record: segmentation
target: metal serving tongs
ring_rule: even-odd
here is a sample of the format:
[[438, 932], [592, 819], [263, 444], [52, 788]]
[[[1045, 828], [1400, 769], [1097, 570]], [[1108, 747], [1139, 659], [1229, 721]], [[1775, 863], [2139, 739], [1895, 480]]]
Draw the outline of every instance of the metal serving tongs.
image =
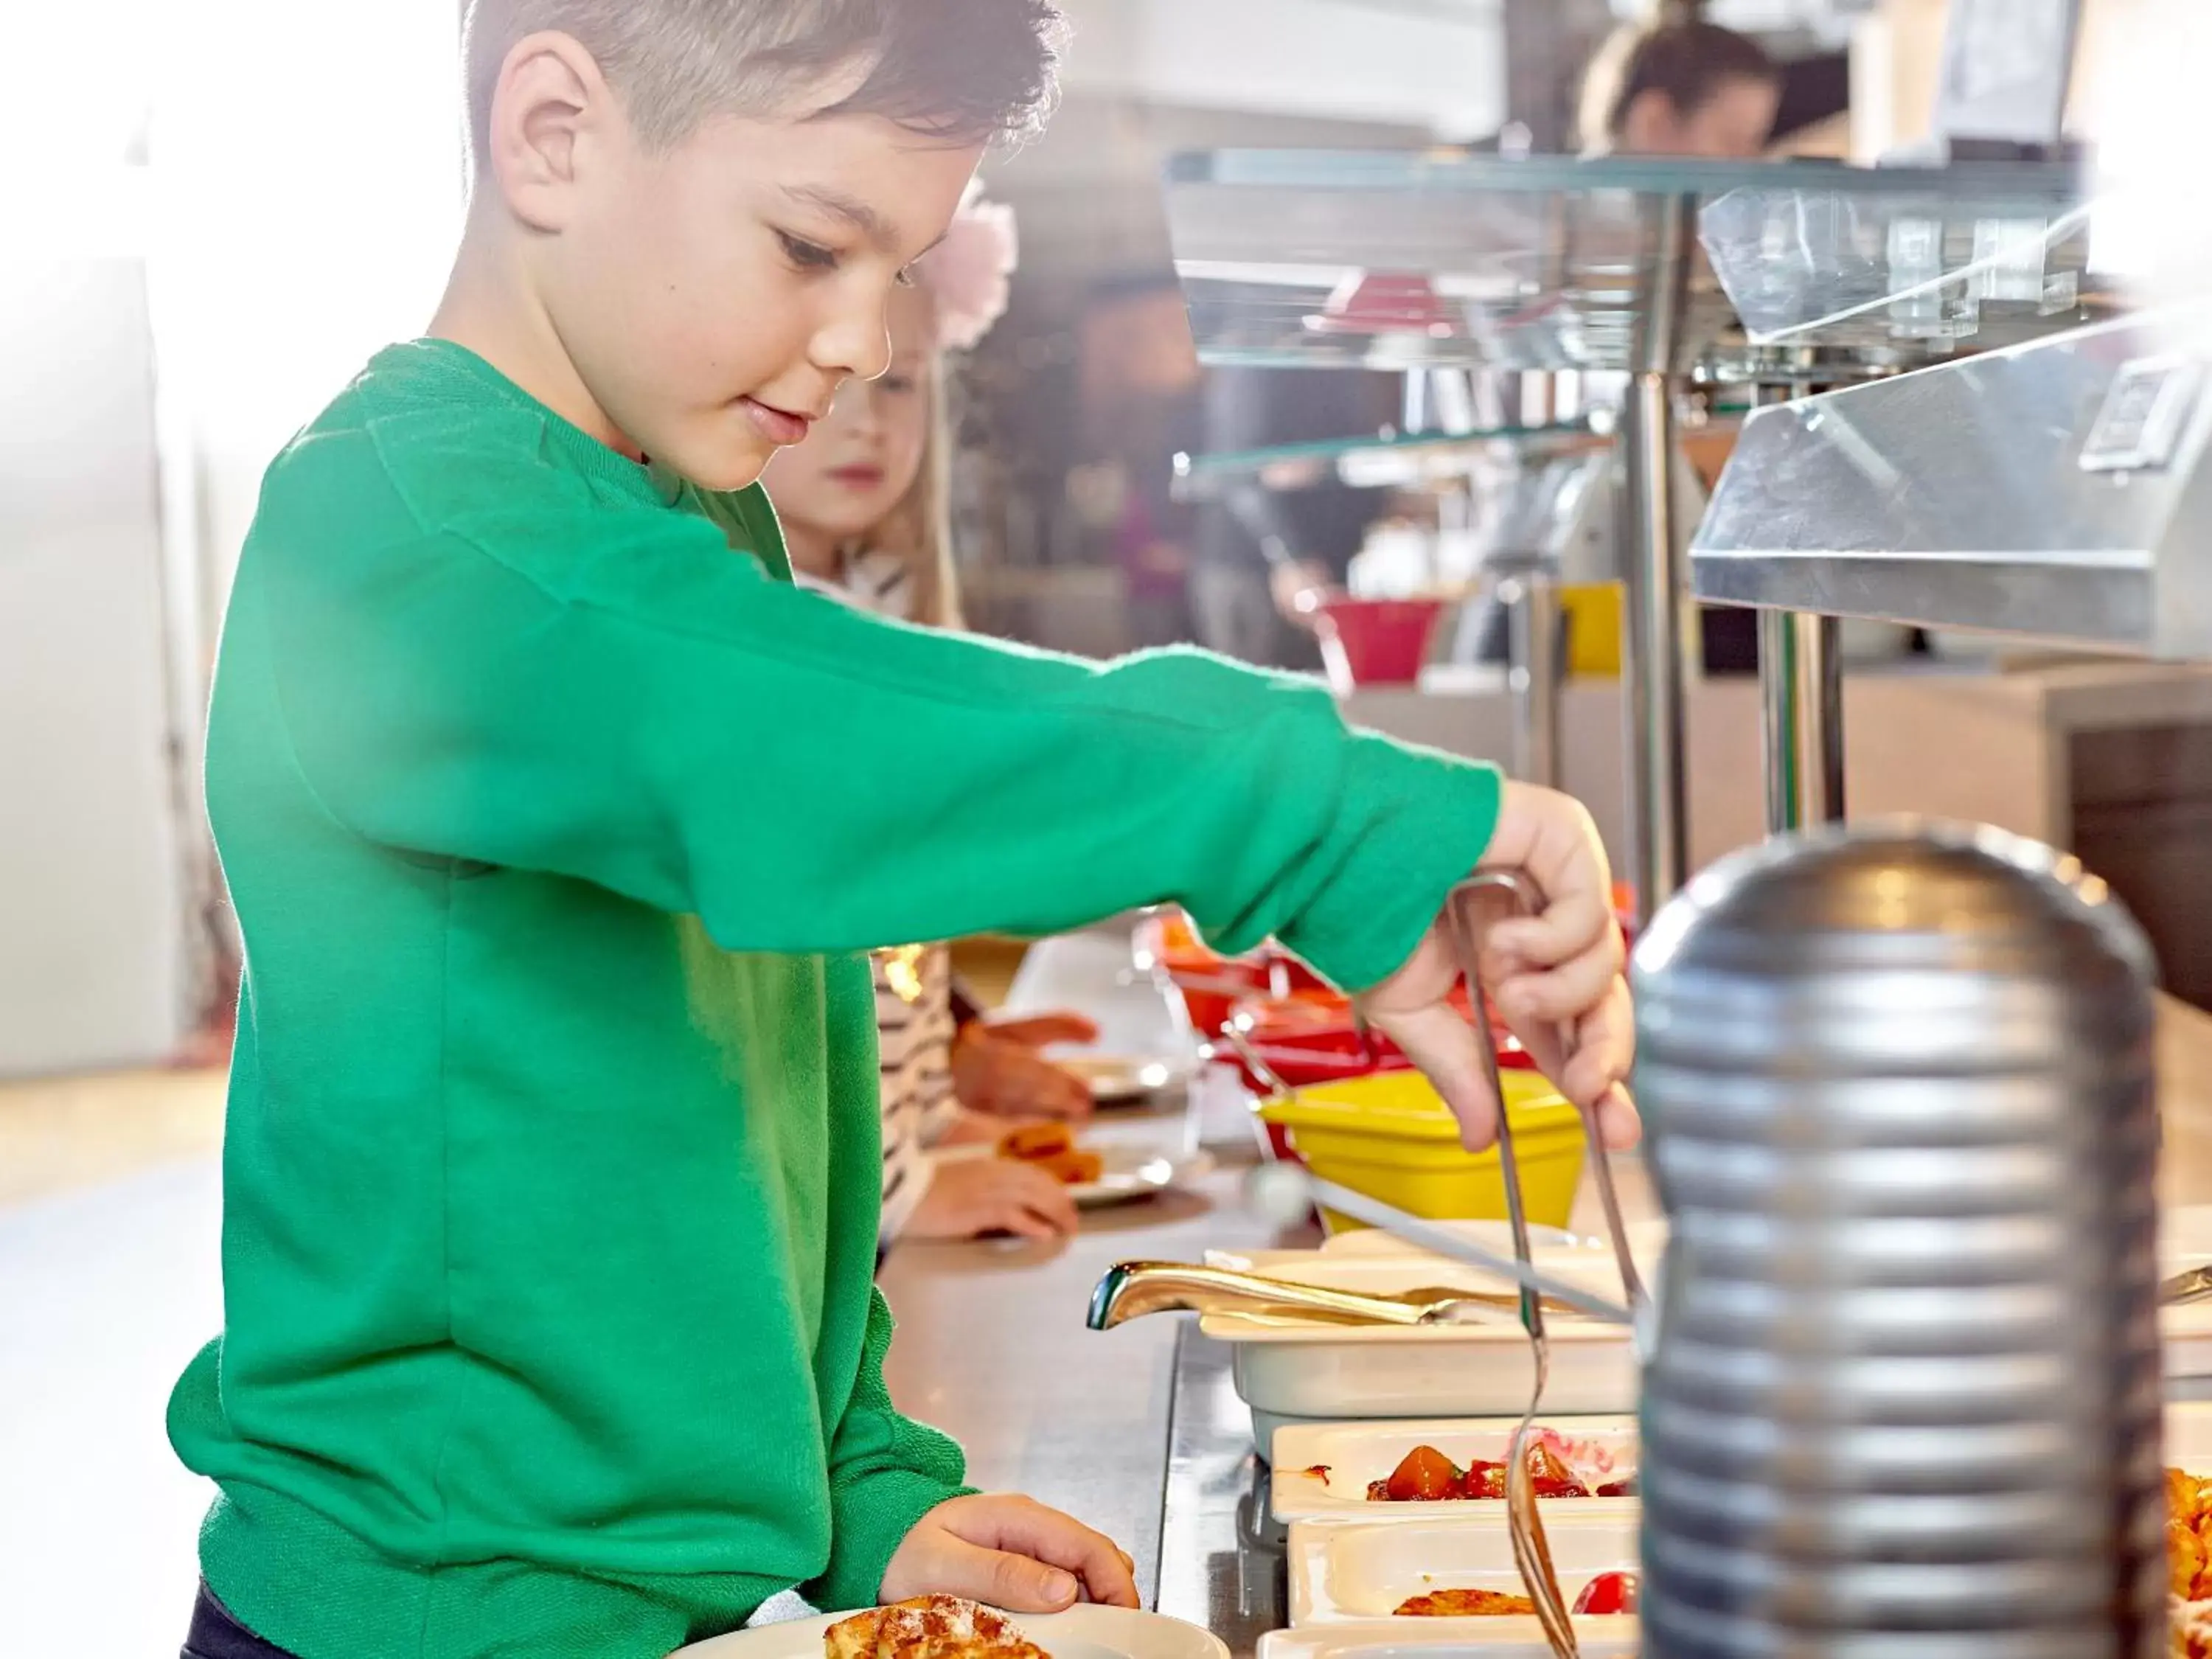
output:
[[[1550, 1645], [1559, 1659], [1578, 1659], [1578, 1644], [1548, 1546], [1528, 1462], [1528, 1444], [1547, 1382], [1548, 1346], [1542, 1300], [1523, 1279], [1520, 1289], [1521, 1319], [1532, 1344], [1534, 1376], [1528, 1407], [1512, 1438], [1508, 1455], [1506, 1502], [1510, 1538], [1515, 1561]], [[1532, 884], [1516, 872], [1480, 874], [1455, 888], [1446, 902], [1446, 927], [1466, 976], [1485, 1076], [1498, 1109], [1498, 1145], [1516, 1259], [1522, 1267], [1533, 1272], [1533, 1257], [1511, 1127], [1480, 972], [1480, 934], [1474, 913], [1480, 896], [1492, 888], [1506, 891], [1525, 914], [1539, 908]], [[1607, 1214], [1626, 1277], [1631, 1274], [1617, 1207], [1608, 1203]], [[1583, 1114], [1600, 1170], [1606, 1168], [1591, 1113]]]
[[[1529, 878], [1516, 871], [1481, 873], [1457, 886], [1448, 901], [1455, 939], [1461, 953], [1476, 1018], [1483, 1026], [1483, 1053], [1486, 1079], [1498, 1102], [1501, 1148], [1510, 1147], [1509, 1133], [1494, 1047], [1490, 1040], [1478, 968], [1480, 938], [1471, 913], [1479, 894], [1493, 888], [1510, 893], [1523, 914], [1536, 914], [1542, 898]], [[1577, 1107], [1594, 1169], [1609, 1239], [1632, 1313], [1641, 1316], [1647, 1297], [1632, 1252], [1607, 1149], [1601, 1138], [1595, 1105], [1585, 1104]], [[1564, 1053], [1571, 1045], [1563, 1040], [1559, 1045]], [[1510, 1162], [1509, 1149], [1502, 1153]]]
[[[1208, 1265], [1134, 1260], [1114, 1264], [1093, 1291], [1087, 1322], [1093, 1330], [1108, 1330], [1134, 1318], [1161, 1312], [1186, 1311], [1257, 1319], [1409, 1328], [1516, 1323], [1520, 1295], [1448, 1287], [1424, 1287], [1390, 1292], [1358, 1291], [1287, 1280]], [[1551, 1304], [1567, 1311], [1571, 1304]]]

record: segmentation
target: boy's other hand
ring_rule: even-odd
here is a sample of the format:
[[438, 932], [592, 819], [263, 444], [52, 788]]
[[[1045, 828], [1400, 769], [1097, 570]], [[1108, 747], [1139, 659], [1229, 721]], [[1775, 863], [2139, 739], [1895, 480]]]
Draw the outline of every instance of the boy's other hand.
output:
[[1079, 1223], [1079, 1212], [1065, 1186], [1052, 1175], [1030, 1164], [993, 1156], [941, 1160], [937, 1165], [927, 1188], [902, 1232], [909, 1239], [966, 1240], [999, 1232], [1044, 1242], [1073, 1234]]
[[[1540, 915], [1498, 920], [1483, 939], [1482, 979], [1500, 1013], [1534, 1057], [1539, 1070], [1578, 1105], [1595, 1105], [1602, 1141], [1610, 1148], [1631, 1147], [1640, 1136], [1640, 1123], [1625, 1086], [1633, 1054], [1633, 1021], [1623, 969], [1626, 951], [1613, 909], [1611, 874], [1601, 842], [1586, 809], [1569, 796], [1534, 786], [1509, 781], [1504, 786], [1498, 826], [1479, 870], [1524, 870], [1545, 896]], [[1357, 1000], [1363, 1013], [1402, 1048], [1437, 1087], [1460, 1121], [1464, 1144], [1478, 1151], [1496, 1139], [1498, 1108], [1484, 1079], [1479, 1042], [1488, 1041], [1447, 1000], [1460, 975], [1458, 960], [1442, 915], [1397, 974]]]
[[[976, 1110], [1006, 1117], [1044, 1117], [1073, 1122], [1087, 1121], [1095, 1105], [1089, 1085], [1084, 1079], [1043, 1058], [1031, 1042], [998, 1028], [973, 1024], [963, 1028], [955, 1041], [951, 1058], [956, 1096], [962, 1104]], [[1054, 1035], [1044, 1041], [1066, 1040]]]
[[1083, 1600], [1133, 1608], [1139, 1607], [1132, 1560], [1109, 1539], [1066, 1515], [1024, 1497], [994, 1494], [955, 1498], [928, 1511], [905, 1537], [886, 1570], [879, 1595], [885, 1604], [930, 1593], [958, 1595], [1018, 1613], [1054, 1613]]

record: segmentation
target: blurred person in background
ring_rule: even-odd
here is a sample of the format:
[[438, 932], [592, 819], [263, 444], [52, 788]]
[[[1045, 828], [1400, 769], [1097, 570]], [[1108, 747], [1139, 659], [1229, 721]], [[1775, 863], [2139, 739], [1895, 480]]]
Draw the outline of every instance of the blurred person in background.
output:
[[1586, 155], [1662, 155], [1716, 159], [1755, 159], [1766, 152], [1784, 88], [1781, 70], [1756, 41], [1716, 24], [1694, 20], [1662, 21], [1620, 29], [1597, 52], [1587, 72], [1581, 112], [1582, 139]]
[[1097, 524], [1098, 552], [1121, 574], [1128, 643], [1139, 647], [1164, 647], [1193, 639], [1190, 587], [1195, 520], [1193, 508], [1176, 498], [1173, 463], [1176, 453], [1199, 447], [1198, 397], [1200, 377], [1180, 288], [1170, 275], [1147, 270], [1105, 281], [1093, 291], [1079, 328], [1079, 404], [1087, 465], [1078, 474]]
[[[1298, 598], [1342, 586], [1370, 524], [1384, 505], [1377, 493], [1344, 485], [1332, 463], [1325, 459], [1288, 462], [1230, 484], [1200, 512], [1191, 599], [1200, 642], [1212, 650], [1255, 663], [1310, 665], [1315, 653], [1301, 631], [1285, 635], [1283, 620], [1307, 626]], [[1394, 418], [1399, 397], [1396, 377], [1331, 369], [1299, 371], [1224, 368], [1210, 372], [1206, 385], [1206, 447], [1216, 453], [1373, 434]]]
[[[1715, 24], [1690, 19], [1619, 30], [1597, 52], [1586, 76], [1580, 120], [1586, 153], [1753, 161], [1766, 154], [1779, 109], [1784, 84], [1781, 69], [1756, 41]], [[1702, 660], [1707, 673], [1756, 673], [1758, 664], [1756, 612], [1739, 607], [1711, 606], [1699, 608]]]
[[[1585, 155], [1670, 155], [1712, 160], [1755, 159], [1766, 152], [1780, 104], [1784, 80], [1779, 66], [1754, 40], [1710, 22], [1664, 16], [1654, 22], [1622, 27], [1599, 49], [1587, 71], [1580, 113]], [[1285, 534], [1286, 556], [1277, 556], [1273, 571], [1273, 599], [1283, 617], [1308, 627], [1319, 601], [1343, 580], [1344, 565], [1315, 556], [1299, 546], [1297, 534]], [[1708, 669], [1756, 669], [1755, 617], [1750, 611], [1716, 608], [1705, 613]], [[1501, 655], [1505, 638], [1502, 616], [1493, 605], [1478, 631], [1486, 658]], [[1285, 495], [1270, 511], [1274, 520], [1298, 531], [1314, 504], [1304, 498]], [[1602, 397], [1604, 376], [1590, 376], [1588, 390]], [[1331, 527], [1318, 523], [1307, 537], [1324, 538]]]

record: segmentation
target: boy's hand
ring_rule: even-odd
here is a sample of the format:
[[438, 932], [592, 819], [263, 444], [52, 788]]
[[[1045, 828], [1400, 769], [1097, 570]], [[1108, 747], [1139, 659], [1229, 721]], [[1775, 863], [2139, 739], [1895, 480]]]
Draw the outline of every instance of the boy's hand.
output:
[[[1004, 1029], [973, 1024], [963, 1028], [954, 1042], [951, 1058], [956, 1096], [962, 1104], [976, 1110], [1007, 1117], [1046, 1117], [1074, 1122], [1087, 1121], [1094, 1109], [1094, 1099], [1085, 1080], [1042, 1058], [1032, 1042]], [[1058, 1033], [1072, 1028], [1058, 1024], [1044, 1028], [1040, 1021], [1008, 1028], [1015, 1033], [1042, 1027], [1052, 1034], [1039, 1040], [1046, 1042], [1066, 1040]]]
[[[1480, 870], [1524, 869], [1546, 897], [1540, 916], [1500, 920], [1488, 929], [1483, 943], [1482, 976], [1497, 1007], [1547, 1076], [1577, 1105], [1596, 1104], [1600, 1133], [1607, 1147], [1630, 1147], [1639, 1138], [1640, 1124], [1624, 1085], [1634, 1050], [1632, 1015], [1622, 969], [1626, 953], [1611, 902], [1611, 876], [1602, 845], [1586, 809], [1568, 796], [1535, 786], [1506, 782], [1497, 829]], [[1488, 1041], [1447, 1000], [1460, 974], [1457, 956], [1441, 916], [1407, 963], [1388, 981], [1358, 1000], [1361, 1012], [1401, 1048], [1436, 1086], [1461, 1122], [1464, 1144], [1478, 1151], [1496, 1139], [1498, 1109], [1484, 1079], [1478, 1042]]]
[[929, 1185], [902, 1232], [908, 1239], [967, 1240], [997, 1232], [1048, 1242], [1073, 1233], [1079, 1226], [1079, 1212], [1065, 1186], [1053, 1176], [1032, 1165], [1009, 1159], [987, 1157], [943, 1160], [936, 1167]]
[[1066, 1515], [1023, 1497], [981, 1494], [953, 1498], [928, 1511], [906, 1536], [886, 1569], [879, 1595], [886, 1604], [930, 1593], [959, 1595], [1017, 1613], [1054, 1613], [1073, 1606], [1079, 1599], [1133, 1608], [1139, 1606], [1131, 1559], [1108, 1539]]

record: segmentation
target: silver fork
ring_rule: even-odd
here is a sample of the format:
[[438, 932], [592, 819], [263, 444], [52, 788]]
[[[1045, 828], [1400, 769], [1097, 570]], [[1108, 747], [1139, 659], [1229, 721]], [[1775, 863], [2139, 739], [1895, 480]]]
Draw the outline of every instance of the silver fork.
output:
[[[1548, 1350], [1542, 1300], [1524, 1279], [1520, 1290], [1521, 1316], [1533, 1348], [1534, 1381], [1528, 1407], [1513, 1437], [1508, 1455], [1506, 1503], [1510, 1538], [1516, 1563], [1553, 1653], [1561, 1659], [1579, 1659], [1578, 1644], [1550, 1553], [1528, 1464], [1528, 1443], [1547, 1381]], [[1524, 1272], [1533, 1271], [1533, 1257], [1511, 1129], [1480, 979], [1474, 905], [1480, 894], [1493, 888], [1507, 891], [1524, 911], [1534, 909], [1532, 885], [1516, 873], [1496, 872], [1479, 875], [1455, 888], [1448, 904], [1450, 930], [1466, 975], [1485, 1076], [1498, 1106], [1498, 1133], [1500, 1164], [1516, 1261]], [[1626, 1261], [1617, 1210], [1608, 1206], [1608, 1219]], [[1602, 1148], [1596, 1151], [1602, 1169]]]

